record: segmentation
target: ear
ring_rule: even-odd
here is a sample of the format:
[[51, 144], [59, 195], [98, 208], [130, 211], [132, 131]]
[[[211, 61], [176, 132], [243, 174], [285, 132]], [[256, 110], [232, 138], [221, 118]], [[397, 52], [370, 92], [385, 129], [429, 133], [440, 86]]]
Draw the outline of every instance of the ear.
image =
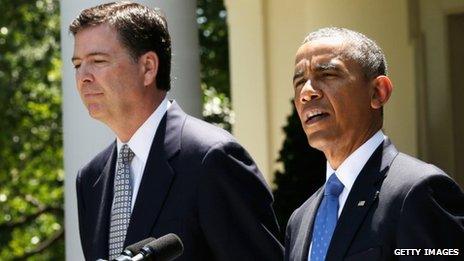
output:
[[371, 107], [375, 109], [379, 109], [380, 108], [385, 104], [386, 104], [390, 97], [393, 89], [393, 86], [391, 80], [386, 76], [377, 76], [373, 81], [373, 92], [371, 98]]
[[156, 85], [156, 78], [159, 66], [159, 59], [156, 53], [152, 51], [149, 51], [141, 56], [140, 59], [140, 65], [142, 66], [142, 70], [144, 77], [144, 84], [145, 86], [149, 86], [153, 84], [154, 82]]

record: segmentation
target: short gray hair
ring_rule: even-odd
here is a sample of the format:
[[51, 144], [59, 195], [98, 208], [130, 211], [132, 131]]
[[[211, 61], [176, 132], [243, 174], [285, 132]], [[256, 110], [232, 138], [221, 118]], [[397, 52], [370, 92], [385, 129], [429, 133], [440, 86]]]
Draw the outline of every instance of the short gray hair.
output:
[[352, 60], [360, 65], [366, 78], [371, 79], [381, 75], [387, 75], [387, 64], [385, 56], [379, 46], [372, 40], [363, 34], [349, 29], [336, 27], [329, 27], [325, 28], [322, 28], [310, 33], [304, 40], [302, 44], [306, 43], [324, 38], [340, 38], [352, 48], [345, 49], [341, 55], [345, 56], [347, 58]]

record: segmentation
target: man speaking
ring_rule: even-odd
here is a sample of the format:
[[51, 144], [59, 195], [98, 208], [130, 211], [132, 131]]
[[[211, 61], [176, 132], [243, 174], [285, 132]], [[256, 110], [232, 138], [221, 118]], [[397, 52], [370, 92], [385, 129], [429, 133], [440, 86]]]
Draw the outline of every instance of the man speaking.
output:
[[125, 246], [151, 236], [159, 237], [169, 233], [177, 233], [184, 245], [184, 253], [178, 260], [282, 260], [283, 250], [277, 239], [278, 228], [272, 207], [273, 198], [261, 174], [248, 154], [229, 133], [185, 114], [177, 103], [166, 99], [166, 93], [170, 88], [171, 44], [165, 17], [157, 10], [153, 10], [137, 3], [121, 2], [105, 4], [83, 10], [68, 28], [75, 38], [73, 59], [77, 88], [90, 116], [106, 124], [116, 134], [116, 141], [96, 156], [79, 171], [76, 184], [77, 190], [80, 236], [84, 254], [87, 260], [112, 259], [119, 255]]
[[[424, 249], [457, 249], [464, 252], [464, 194], [457, 184], [440, 169], [399, 152], [381, 130], [383, 123], [383, 107], [387, 102], [394, 87], [387, 75], [387, 68], [384, 55], [376, 43], [362, 34], [343, 28], [323, 28], [310, 34], [297, 51], [293, 81], [294, 102], [310, 146], [322, 151], [327, 159], [326, 183], [291, 215], [286, 232], [286, 260], [395, 260], [400, 258], [397, 250]], [[408, 260], [415, 259], [423, 260], [424, 256], [404, 255]]]

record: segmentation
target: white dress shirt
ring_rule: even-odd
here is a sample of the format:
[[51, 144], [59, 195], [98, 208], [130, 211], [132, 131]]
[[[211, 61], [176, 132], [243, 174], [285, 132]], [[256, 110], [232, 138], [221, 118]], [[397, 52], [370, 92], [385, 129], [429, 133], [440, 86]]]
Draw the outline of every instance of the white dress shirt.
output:
[[[343, 190], [338, 198], [339, 202], [338, 216], [339, 218], [345, 203], [353, 185], [357, 177], [360, 173], [362, 169], [374, 152], [379, 145], [383, 142], [386, 137], [383, 132], [379, 130], [368, 140], [345, 159], [342, 163], [337, 170], [334, 170], [327, 160], [326, 175], [326, 182], [333, 173], [336, 173], [337, 178], [339, 179], [344, 186]], [[312, 248], [312, 242], [310, 242], [308, 257], [308, 261], [310, 261], [311, 252]]]
[[353, 185], [357, 177], [360, 173], [362, 169], [374, 152], [379, 145], [383, 142], [386, 137], [380, 129], [379, 131], [368, 140], [351, 154], [344, 160], [337, 170], [334, 170], [327, 161], [326, 176], [326, 182], [331, 175], [335, 172], [338, 178], [344, 186], [343, 190], [339, 196], [339, 205], [338, 216], [339, 218], [345, 203]]
[[[133, 210], [139, 188], [145, 167], [149, 154], [154, 137], [160, 122], [167, 111], [171, 104], [166, 97], [157, 108], [137, 130], [126, 144], [128, 145], [135, 155], [131, 162], [130, 168], [131, 172], [132, 194], [131, 210]], [[117, 137], [117, 146], [118, 156], [120, 150], [124, 143]]]

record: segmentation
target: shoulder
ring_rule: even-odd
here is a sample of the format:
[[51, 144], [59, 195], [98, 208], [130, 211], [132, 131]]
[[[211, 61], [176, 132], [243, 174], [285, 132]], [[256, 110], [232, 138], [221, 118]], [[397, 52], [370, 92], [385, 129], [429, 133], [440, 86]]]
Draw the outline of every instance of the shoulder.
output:
[[209, 123], [191, 116], [187, 115], [183, 128], [182, 133], [182, 137], [184, 142], [198, 143], [207, 146], [211, 146], [218, 143], [236, 142], [235, 138], [227, 131]]
[[399, 153], [390, 166], [386, 179], [386, 183], [392, 183], [405, 191], [402, 192], [406, 193], [413, 188], [420, 185], [426, 184], [430, 181], [437, 180], [446, 180], [453, 181], [444, 171], [437, 167], [431, 164], [429, 164], [418, 159], [403, 153]]
[[430, 164], [408, 155], [400, 152], [393, 162], [392, 165], [396, 165], [397, 166], [397, 170], [408, 171], [413, 174], [421, 176], [425, 176], [433, 174], [442, 174], [446, 175], [443, 171], [434, 165]]
[[182, 132], [181, 149], [184, 156], [188, 154], [192, 158], [197, 158], [205, 171], [202, 176], [207, 179], [213, 180], [218, 179], [222, 181], [229, 179], [244, 179], [239, 183], [244, 186], [247, 184], [254, 184], [256, 178], [265, 185], [265, 181], [249, 153], [245, 150], [229, 132], [211, 124], [188, 115]]
[[[188, 115], [186, 115], [185, 119], [179, 127], [180, 150], [175, 166], [183, 168], [187, 163], [189, 172], [197, 167], [202, 169], [197, 176], [210, 179], [209, 183], [216, 179], [223, 181], [229, 179], [235, 179], [244, 177], [244, 179], [257, 179], [261, 182], [265, 183], [263, 178], [253, 160], [249, 154], [237, 141], [229, 132], [204, 121]], [[250, 180], [250, 184], [256, 182]]]
[[441, 169], [431, 164], [426, 163], [420, 160], [400, 152], [391, 165], [384, 183], [390, 191], [395, 191], [395, 198], [400, 199], [401, 205], [403, 210], [408, 209], [415, 209], [429, 205], [430, 202], [436, 202], [432, 204], [450, 209], [463, 209], [462, 207], [454, 206], [454, 203], [464, 201], [464, 195], [461, 189], [457, 183]]
[[206, 157], [214, 154], [214, 152], [239, 151], [243, 154], [245, 152], [233, 136], [227, 131], [197, 118], [187, 115], [186, 119], [182, 127], [181, 136], [181, 150], [184, 155], [191, 155], [188, 157], [197, 158], [199, 155], [202, 159]]
[[[239, 191], [243, 193], [242, 197], [247, 197], [250, 203], [264, 199], [272, 202], [272, 197], [268, 186], [263, 176], [250, 155], [236, 140], [229, 132], [211, 124], [187, 115], [182, 132], [180, 159], [187, 159], [195, 165], [199, 164], [201, 171], [198, 173], [201, 180], [200, 184], [203, 192], [215, 190], [219, 188], [227, 188], [227, 192]], [[226, 194], [225, 189], [220, 192]], [[179, 161], [184, 163], [188, 161]]]
[[414, 245], [418, 248], [451, 248], [462, 247], [462, 243], [456, 243], [463, 237], [464, 233], [464, 193], [457, 183], [443, 171], [435, 166], [426, 163], [404, 154], [400, 153], [391, 165], [390, 172], [386, 178], [387, 183], [382, 189], [390, 194], [384, 194], [383, 198], [395, 204], [395, 219], [398, 220], [397, 235], [398, 244], [401, 244], [410, 246]]
[[182, 154], [196, 158], [200, 155], [206, 153], [214, 145], [228, 143], [237, 143], [234, 137], [229, 132], [202, 120], [194, 117], [184, 112], [180, 106], [175, 102], [173, 101], [167, 112], [166, 131], [166, 136], [168, 136], [170, 141], [179, 142]]

